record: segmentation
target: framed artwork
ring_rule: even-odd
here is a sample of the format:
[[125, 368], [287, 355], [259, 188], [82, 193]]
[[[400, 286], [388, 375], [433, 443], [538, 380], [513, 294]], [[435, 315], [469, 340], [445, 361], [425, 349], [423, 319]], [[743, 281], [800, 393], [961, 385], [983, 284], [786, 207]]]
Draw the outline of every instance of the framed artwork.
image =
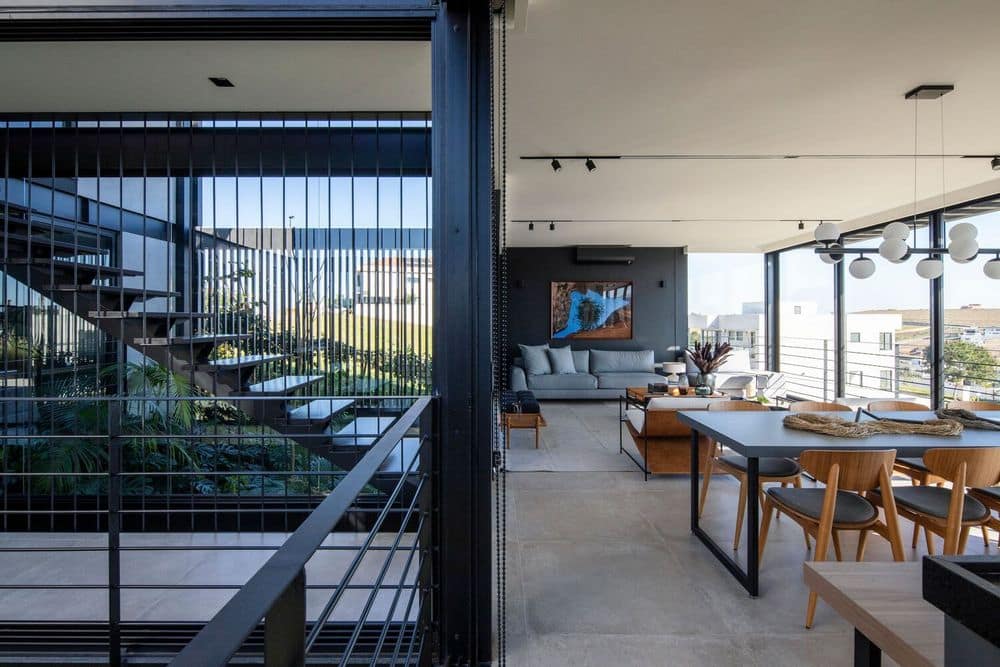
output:
[[551, 283], [550, 334], [552, 339], [631, 339], [633, 335], [633, 283], [629, 281], [565, 281]]

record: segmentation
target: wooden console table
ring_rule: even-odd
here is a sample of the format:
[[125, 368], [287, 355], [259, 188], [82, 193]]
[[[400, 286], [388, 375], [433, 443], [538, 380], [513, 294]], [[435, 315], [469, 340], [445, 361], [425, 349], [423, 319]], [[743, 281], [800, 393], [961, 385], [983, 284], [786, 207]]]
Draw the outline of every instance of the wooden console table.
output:
[[878, 667], [883, 652], [900, 665], [919, 667], [939, 667], [944, 665], [944, 613], [923, 599], [921, 563], [917, 562], [898, 563], [894, 562], [806, 562], [804, 566], [804, 582], [855, 628], [855, 654], [854, 663], [856, 667]]

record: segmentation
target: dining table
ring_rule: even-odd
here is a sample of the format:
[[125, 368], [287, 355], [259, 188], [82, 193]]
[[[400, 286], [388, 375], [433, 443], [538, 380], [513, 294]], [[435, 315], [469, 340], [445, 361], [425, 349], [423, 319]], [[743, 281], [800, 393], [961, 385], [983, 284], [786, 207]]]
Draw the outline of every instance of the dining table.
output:
[[[680, 411], [677, 418], [691, 428], [690, 517], [691, 531], [743, 586], [752, 598], [760, 594], [758, 545], [760, 514], [757, 493], [747, 493], [746, 522], [746, 564], [740, 564], [729, 547], [718, 543], [699, 524], [698, 508], [699, 492], [698, 444], [701, 436], [705, 436], [747, 458], [747, 484], [749, 489], [759, 488], [759, 459], [767, 457], [797, 458], [802, 452], [809, 450], [895, 450], [897, 457], [920, 457], [928, 450], [937, 448], [1000, 447], [1000, 430], [966, 428], [957, 436], [934, 436], [918, 434], [878, 434], [863, 438], [838, 437], [786, 427], [783, 422], [789, 412], [753, 411]], [[848, 412], [836, 414], [847, 419], [891, 419], [903, 421], [921, 421], [938, 418], [933, 411], [922, 411], [863, 413], [852, 418]], [[997, 412], [982, 411], [974, 414], [988, 420], [995, 420]]]

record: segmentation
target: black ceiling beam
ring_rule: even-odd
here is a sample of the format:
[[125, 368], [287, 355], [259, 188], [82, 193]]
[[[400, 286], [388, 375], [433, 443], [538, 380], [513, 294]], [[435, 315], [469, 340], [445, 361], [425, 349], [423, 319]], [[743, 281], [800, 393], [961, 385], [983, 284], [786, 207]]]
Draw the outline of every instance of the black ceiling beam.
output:
[[238, 164], [240, 176], [399, 176], [423, 177], [431, 174], [430, 127], [379, 128], [253, 127], [229, 128], [182, 127], [176, 128], [0, 128], [0, 152], [10, 143], [6, 174], [7, 178], [68, 178], [124, 175], [128, 177], [230, 176], [235, 175]]
[[17, 42], [23, 41], [208, 40], [266, 40], [425, 41], [430, 40], [430, 21], [437, 13], [436, 0], [360, 0], [336, 3], [325, 0], [297, 0], [289, 2], [242, 0], [203, 2], [196, 0], [175, 0], [169, 3], [139, 0], [109, 4], [91, 4], [25, 1], [0, 5], [0, 41]]

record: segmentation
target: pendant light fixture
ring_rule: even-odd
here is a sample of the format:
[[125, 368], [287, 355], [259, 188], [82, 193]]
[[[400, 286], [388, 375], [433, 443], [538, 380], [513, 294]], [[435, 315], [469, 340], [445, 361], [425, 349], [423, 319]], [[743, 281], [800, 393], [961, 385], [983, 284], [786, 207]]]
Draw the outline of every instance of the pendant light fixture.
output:
[[821, 221], [813, 233], [818, 244], [815, 251], [825, 263], [834, 264], [841, 260], [845, 254], [859, 254], [848, 266], [851, 275], [859, 280], [873, 276], [877, 268], [874, 261], [865, 255], [877, 255], [892, 263], [903, 263], [914, 255], [925, 255], [916, 264], [916, 273], [924, 279], [937, 279], [943, 275], [944, 263], [942, 258], [946, 255], [955, 263], [968, 263], [982, 253], [996, 254], [984, 266], [984, 273], [988, 278], [1000, 280], [1000, 248], [980, 248], [977, 238], [978, 231], [974, 224], [966, 222], [954, 225], [949, 232], [949, 242], [946, 247], [914, 247], [910, 245], [911, 233], [915, 244], [918, 225], [918, 123], [918, 100], [940, 100], [941, 210], [945, 211], [946, 193], [944, 150], [944, 115], [943, 96], [954, 89], [949, 85], [922, 85], [908, 92], [905, 97], [914, 103], [914, 128], [913, 217], [911, 226], [899, 220], [888, 224], [882, 229], [882, 240], [877, 248], [844, 248], [840, 242], [841, 231], [836, 224]]

